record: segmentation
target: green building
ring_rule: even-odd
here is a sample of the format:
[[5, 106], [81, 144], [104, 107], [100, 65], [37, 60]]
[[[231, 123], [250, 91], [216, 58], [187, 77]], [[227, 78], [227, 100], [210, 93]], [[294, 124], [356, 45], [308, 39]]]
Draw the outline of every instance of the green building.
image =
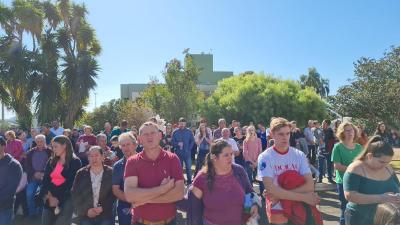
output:
[[[216, 89], [218, 81], [228, 77], [233, 76], [233, 72], [229, 71], [214, 71], [213, 62], [213, 54], [191, 54], [194, 63], [200, 70], [200, 74], [199, 74], [197, 87], [207, 95], [209, 95]], [[138, 97], [139, 97], [141, 93], [147, 88], [148, 84], [121, 84], [121, 99], [128, 99], [133, 100]]]

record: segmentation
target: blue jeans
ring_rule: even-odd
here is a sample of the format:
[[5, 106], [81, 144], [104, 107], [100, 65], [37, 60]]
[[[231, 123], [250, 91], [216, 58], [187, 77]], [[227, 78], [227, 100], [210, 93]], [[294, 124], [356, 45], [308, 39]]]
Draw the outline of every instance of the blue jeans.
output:
[[187, 184], [191, 184], [192, 183], [192, 179], [191, 162], [191, 152], [186, 151], [182, 150], [177, 150], [176, 153], [178, 156], [180, 160], [182, 168], [183, 168], [183, 163], [185, 163], [187, 179]]
[[131, 204], [124, 202], [118, 200], [117, 205], [118, 225], [131, 225], [131, 218], [132, 220], [131, 213]]
[[202, 150], [200, 149], [198, 154], [197, 157], [196, 162], [196, 166], [194, 176], [196, 176], [198, 172], [198, 170], [199, 172], [204, 164], [205, 160], [205, 158], [206, 156], [209, 151], [210, 150]]
[[13, 209], [6, 209], [8, 210], [1, 211], [0, 214], [0, 224], [3, 225], [10, 225], [12, 221], [13, 213]]
[[340, 221], [340, 225], [345, 225], [345, 213], [347, 202], [344, 195], [343, 184], [337, 184], [337, 189], [339, 197], [340, 203], [341, 212]]
[[319, 175], [319, 179], [322, 180], [323, 176], [325, 173], [324, 167], [325, 165], [325, 160], [327, 169], [326, 167], [327, 175], [329, 180], [332, 180], [332, 167], [331, 154], [322, 154], [318, 155], [318, 163]]
[[253, 187], [253, 183], [254, 179], [253, 178], [255, 174], [254, 174], [255, 172], [252, 167], [251, 165], [252, 165], [250, 161], [246, 161], [245, 164], [245, 169], [248, 176], [248, 178], [250, 182], [250, 183]]
[[26, 189], [26, 195], [28, 210], [28, 215], [33, 216], [31, 215], [35, 215], [39, 213], [39, 210], [35, 202], [34, 197], [38, 188], [39, 188], [40, 184], [40, 183], [36, 181], [32, 181], [28, 183]]
[[60, 207], [60, 213], [57, 215], [54, 214], [54, 210], [50, 209], [44, 208], [42, 212], [42, 225], [71, 225], [72, 223], [72, 218], [73, 210], [72, 201], [73, 200], [69, 199]]
[[98, 218], [93, 218], [95, 219], [89, 219], [81, 220], [79, 224], [80, 225], [113, 225], [112, 220], [102, 220]]

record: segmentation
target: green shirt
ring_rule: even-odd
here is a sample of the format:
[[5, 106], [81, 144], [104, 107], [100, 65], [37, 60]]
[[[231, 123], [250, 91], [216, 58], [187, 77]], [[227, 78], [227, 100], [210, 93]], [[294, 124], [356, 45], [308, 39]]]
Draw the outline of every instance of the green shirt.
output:
[[[345, 166], [349, 166], [353, 161], [355, 157], [356, 157], [360, 154], [362, 150], [362, 146], [359, 144], [355, 144], [355, 145], [354, 149], [349, 149], [342, 143], [336, 143], [332, 151], [332, 162], [335, 163], [339, 163]], [[344, 172], [343, 172], [336, 170], [336, 183], [341, 184], [343, 184], [343, 180]]]
[[[396, 175], [392, 174], [387, 180], [374, 180], [357, 174], [351, 173], [346, 172], [344, 176], [343, 185], [345, 191], [355, 191], [362, 194], [383, 194], [388, 192], [399, 193], [399, 181]], [[350, 224], [373, 225], [373, 222], [376, 211], [377, 204], [360, 204], [349, 202], [346, 207], [351, 211]]]

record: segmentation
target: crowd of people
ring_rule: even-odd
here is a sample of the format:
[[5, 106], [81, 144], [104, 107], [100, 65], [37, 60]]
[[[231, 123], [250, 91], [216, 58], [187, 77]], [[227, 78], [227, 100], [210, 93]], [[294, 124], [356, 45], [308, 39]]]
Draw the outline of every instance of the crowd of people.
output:
[[[270, 224], [284, 225], [323, 224], [322, 217], [316, 206], [321, 200], [315, 192], [315, 183], [329, 182], [336, 185], [341, 212], [340, 225], [396, 224], [400, 216], [399, 180], [389, 164], [394, 154], [393, 147], [399, 147], [400, 141], [396, 131], [389, 132], [384, 123], [379, 123], [375, 133], [369, 138], [363, 127], [337, 120], [333, 123], [328, 119], [321, 121], [309, 120], [305, 129], [297, 128], [297, 122], [278, 117], [271, 118], [269, 127], [263, 123], [243, 125], [234, 119], [229, 125], [223, 117], [217, 121], [218, 127], [208, 126], [207, 119], [201, 119], [195, 127], [188, 128], [186, 119], [181, 117], [177, 123], [161, 126], [155, 117], [138, 127], [129, 125], [125, 119], [113, 128], [109, 122], [105, 122], [104, 129], [95, 135], [91, 126], [86, 125], [82, 128], [63, 129], [57, 120], [29, 131], [10, 130], [0, 134], [0, 224], [9, 225], [20, 207], [24, 216], [40, 219], [42, 225], [70, 225], [75, 216], [80, 225], [112, 225], [117, 220], [120, 225], [136, 224], [157, 225], [176, 224], [177, 208], [187, 213], [186, 225], [229, 225], [258, 224], [261, 199], [265, 200], [267, 219]], [[195, 168], [192, 175], [192, 164]]]

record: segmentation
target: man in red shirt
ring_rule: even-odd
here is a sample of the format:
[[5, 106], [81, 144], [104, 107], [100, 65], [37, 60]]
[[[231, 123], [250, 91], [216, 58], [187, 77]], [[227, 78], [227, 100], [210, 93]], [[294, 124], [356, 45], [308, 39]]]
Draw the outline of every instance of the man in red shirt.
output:
[[184, 183], [181, 165], [179, 159], [175, 154], [162, 150], [159, 145], [161, 138], [157, 125], [151, 122], [146, 122], [139, 128], [139, 140], [143, 147], [143, 151], [128, 159], [126, 164], [125, 175], [124, 193], [127, 200], [132, 203], [134, 207], [132, 213], [132, 224], [137, 225], [148, 224], [167, 225], [175, 225], [176, 209], [175, 203], [183, 198], [184, 192]]

